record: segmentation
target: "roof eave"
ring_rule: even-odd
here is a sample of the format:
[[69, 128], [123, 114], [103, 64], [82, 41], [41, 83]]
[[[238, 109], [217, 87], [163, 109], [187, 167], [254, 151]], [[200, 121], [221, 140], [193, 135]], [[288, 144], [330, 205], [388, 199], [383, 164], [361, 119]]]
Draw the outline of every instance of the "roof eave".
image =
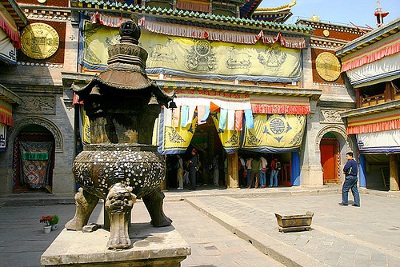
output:
[[18, 105], [22, 103], [22, 99], [16, 94], [10, 90], [5, 87], [5, 86], [0, 84], [0, 99], [1, 99], [11, 104], [18, 104]]
[[350, 53], [360, 49], [366, 46], [366, 44], [373, 43], [381, 39], [386, 38], [399, 32], [400, 30], [400, 18], [399, 18], [383, 26], [372, 31], [349, 42], [335, 53], [338, 57], [342, 57]]
[[344, 118], [353, 117], [357, 117], [371, 114], [375, 113], [379, 113], [387, 111], [396, 109], [400, 109], [400, 100], [395, 100], [393, 101], [387, 102], [373, 106], [365, 107], [354, 109], [341, 113], [341, 117]]
[[[11, 15], [13, 18], [18, 27], [23, 27], [29, 24], [27, 23], [29, 22], [27, 17], [21, 8], [15, 0], [0, 0], [0, 2], [2, 5], [11, 6], [12, 10], [7, 9], [8, 12], [15, 12], [15, 13], [14, 17], [12, 13]], [[15, 14], [19, 19], [17, 20], [15, 20]]]
[[165, 18], [187, 22], [191, 22], [207, 25], [213, 24], [211, 25], [246, 27], [256, 29], [262, 29], [286, 33], [302, 35], [310, 35], [313, 29], [309, 26], [289, 24], [266, 22], [260, 22], [259, 20], [247, 19], [243, 19], [221, 16], [208, 15], [204, 18], [196, 15], [201, 13], [195, 12], [189, 12], [189, 16], [183, 16], [187, 11], [177, 15], [173, 12], [169, 12], [169, 10], [164, 10], [152, 8], [153, 9], [144, 8], [137, 6], [132, 8], [127, 6], [125, 7], [116, 7], [107, 2], [103, 2], [90, 7], [85, 6], [87, 0], [84, 0], [79, 2], [82, 6], [76, 7], [78, 6], [67, 8], [74, 11], [82, 11], [87, 10], [107, 12], [111, 12], [120, 14], [124, 12], [131, 14], [131, 13], [144, 14], [150, 16], [160, 17]]

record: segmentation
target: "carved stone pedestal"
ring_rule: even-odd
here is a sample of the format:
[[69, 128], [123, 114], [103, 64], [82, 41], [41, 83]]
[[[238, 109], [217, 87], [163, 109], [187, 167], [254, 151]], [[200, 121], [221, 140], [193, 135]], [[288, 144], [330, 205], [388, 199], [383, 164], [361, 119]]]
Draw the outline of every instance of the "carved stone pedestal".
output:
[[191, 252], [189, 245], [185, 242], [177, 231], [171, 226], [160, 228], [155, 228], [148, 224], [132, 224], [129, 235], [132, 245], [130, 249], [116, 250], [112, 250], [105, 248], [111, 234], [107, 230], [101, 229], [91, 233], [84, 233], [80, 231], [67, 231], [65, 228], [61, 233], [41, 256], [40, 265], [45, 266], [111, 266], [127, 267], [128, 266], [168, 266], [166, 267], [178, 266]]

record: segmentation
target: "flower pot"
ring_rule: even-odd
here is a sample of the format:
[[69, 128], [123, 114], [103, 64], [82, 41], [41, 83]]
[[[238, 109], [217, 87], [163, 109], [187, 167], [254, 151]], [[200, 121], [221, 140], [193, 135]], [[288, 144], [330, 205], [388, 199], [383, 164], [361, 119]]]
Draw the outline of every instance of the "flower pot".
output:
[[52, 226], [50, 225], [48, 226], [44, 226], [43, 231], [45, 233], [50, 233], [52, 228]]
[[51, 225], [51, 230], [53, 231], [58, 229], [58, 224], [55, 224]]

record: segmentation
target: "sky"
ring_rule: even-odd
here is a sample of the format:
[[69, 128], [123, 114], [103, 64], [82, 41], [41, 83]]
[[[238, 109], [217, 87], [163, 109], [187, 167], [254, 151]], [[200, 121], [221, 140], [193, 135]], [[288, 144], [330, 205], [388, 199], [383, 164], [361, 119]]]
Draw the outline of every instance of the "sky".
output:
[[[343, 24], [351, 26], [351, 22], [358, 26], [366, 27], [366, 24], [376, 29], [376, 17], [373, 15], [377, 7], [377, 0], [297, 0], [296, 5], [292, 7], [291, 11], [294, 15], [285, 23], [294, 24], [298, 18], [305, 19], [310, 19], [314, 13], [322, 21], [337, 24]], [[380, 0], [382, 11], [390, 11], [389, 15], [383, 19], [385, 24], [400, 17], [400, 0]], [[259, 7], [276, 7], [287, 4], [292, 2], [294, 0], [263, 0]]]

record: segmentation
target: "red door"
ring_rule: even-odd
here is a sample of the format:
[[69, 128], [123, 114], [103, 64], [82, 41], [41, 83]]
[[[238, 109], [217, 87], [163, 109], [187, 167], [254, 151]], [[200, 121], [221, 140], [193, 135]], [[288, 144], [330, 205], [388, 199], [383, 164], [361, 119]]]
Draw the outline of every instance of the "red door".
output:
[[341, 180], [338, 177], [338, 163], [337, 140], [328, 140], [322, 139], [321, 142], [320, 146], [321, 158], [321, 163], [323, 170], [323, 183], [326, 184], [333, 183], [337, 183]]

